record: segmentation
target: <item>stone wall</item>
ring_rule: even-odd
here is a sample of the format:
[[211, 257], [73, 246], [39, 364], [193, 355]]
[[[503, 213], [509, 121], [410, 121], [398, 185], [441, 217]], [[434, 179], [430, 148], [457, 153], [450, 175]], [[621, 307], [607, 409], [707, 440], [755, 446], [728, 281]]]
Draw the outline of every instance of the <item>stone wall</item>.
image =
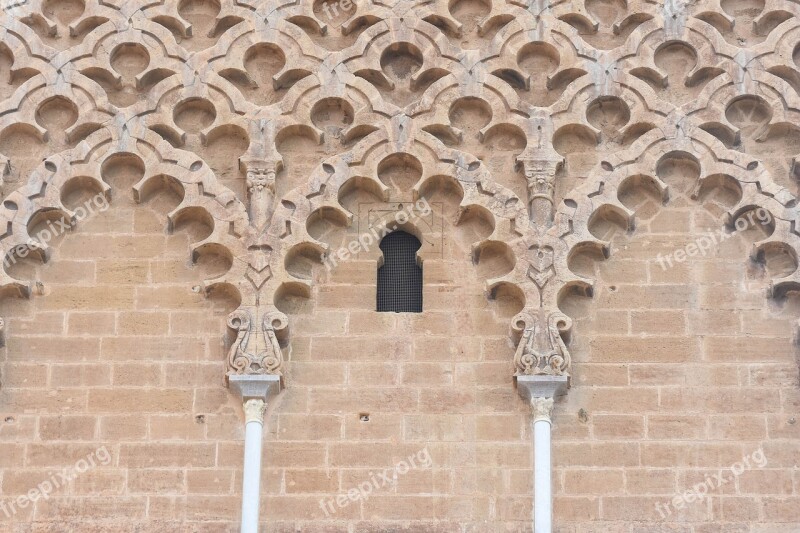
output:
[[[798, 309], [797, 166], [800, 16], [793, 4], [738, 1], [657, 4], [591, 0], [548, 5], [535, 2], [333, 3], [190, 0], [156, 3], [80, 0], [28, 0], [2, 3], [0, 58], [0, 161], [4, 270], [0, 275], [3, 340], [0, 385], [0, 531], [239, 531], [244, 430], [241, 402], [226, 387], [226, 375], [280, 373], [285, 388], [269, 402], [265, 425], [262, 513], [263, 531], [483, 532], [532, 530], [531, 408], [515, 390], [515, 375], [570, 375], [572, 389], [555, 403], [553, 430], [555, 521], [558, 532], [788, 532], [800, 529], [800, 372], [794, 339]], [[420, 239], [424, 281], [422, 314], [375, 313], [379, 233], [402, 228]]]

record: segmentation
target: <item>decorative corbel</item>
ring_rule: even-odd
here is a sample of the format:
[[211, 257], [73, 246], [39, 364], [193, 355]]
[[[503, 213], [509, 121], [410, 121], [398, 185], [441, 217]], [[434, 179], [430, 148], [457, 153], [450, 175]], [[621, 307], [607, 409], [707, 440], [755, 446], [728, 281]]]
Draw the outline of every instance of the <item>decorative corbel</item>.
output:
[[237, 335], [229, 351], [228, 357], [229, 375], [236, 374], [269, 374], [282, 375], [283, 356], [278, 336], [286, 331], [288, 326], [288, 317], [283, 313], [274, 309], [253, 320], [252, 313], [259, 313], [259, 307], [251, 309], [240, 308], [230, 314], [228, 318], [228, 326], [236, 331]]
[[515, 317], [512, 327], [519, 334], [520, 338], [514, 359], [515, 367], [515, 375], [541, 375], [568, 376], [571, 363], [571, 357], [568, 349], [560, 334], [570, 331], [573, 322], [568, 316], [557, 310], [549, 312], [542, 308], [535, 310], [527, 310], [520, 313]]

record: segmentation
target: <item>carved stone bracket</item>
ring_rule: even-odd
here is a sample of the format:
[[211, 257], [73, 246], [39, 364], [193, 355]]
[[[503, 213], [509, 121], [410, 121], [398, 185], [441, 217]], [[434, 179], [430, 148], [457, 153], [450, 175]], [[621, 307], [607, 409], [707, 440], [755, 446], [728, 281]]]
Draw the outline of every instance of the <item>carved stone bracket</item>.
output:
[[541, 308], [534, 311], [524, 311], [515, 317], [513, 323], [513, 329], [520, 334], [520, 338], [514, 359], [515, 367], [515, 375], [548, 375], [559, 376], [568, 375], [571, 362], [570, 354], [561, 336], [562, 332], [567, 332], [571, 328], [572, 322], [570, 318], [559, 311], [548, 312]]
[[278, 336], [282, 332], [288, 327], [288, 317], [282, 312], [274, 310], [264, 313], [257, 307], [253, 308], [240, 308], [229, 315], [228, 325], [238, 333], [230, 349], [228, 357], [229, 374], [274, 374], [281, 375], [283, 358]]

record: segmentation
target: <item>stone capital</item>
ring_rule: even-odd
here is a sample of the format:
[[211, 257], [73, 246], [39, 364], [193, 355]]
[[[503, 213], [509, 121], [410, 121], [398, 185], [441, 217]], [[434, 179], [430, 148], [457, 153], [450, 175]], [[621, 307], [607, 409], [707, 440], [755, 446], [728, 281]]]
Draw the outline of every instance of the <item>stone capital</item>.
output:
[[263, 423], [264, 415], [266, 407], [266, 403], [264, 400], [252, 398], [245, 401], [243, 405], [244, 409], [246, 423], [254, 422]]
[[530, 401], [532, 409], [533, 419], [534, 423], [541, 421], [551, 422], [551, 419], [554, 402], [554, 398], [533, 397]]

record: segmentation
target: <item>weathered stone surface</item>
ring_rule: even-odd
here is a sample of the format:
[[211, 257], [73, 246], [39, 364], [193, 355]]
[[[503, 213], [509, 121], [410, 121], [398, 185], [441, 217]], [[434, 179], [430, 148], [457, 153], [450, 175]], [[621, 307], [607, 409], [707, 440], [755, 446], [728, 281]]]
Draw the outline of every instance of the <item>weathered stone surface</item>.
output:
[[[597, 0], [555, 3], [485, 0], [371, 2], [224, 0], [0, 0], [0, 168], [2, 233], [0, 399], [0, 529], [12, 531], [236, 531], [241, 487], [242, 405], [227, 389], [226, 375], [271, 374], [286, 388], [270, 401], [265, 426], [263, 517], [265, 531], [529, 531], [531, 518], [530, 407], [515, 391], [514, 376], [570, 379], [571, 391], [553, 405], [554, 513], [560, 531], [792, 531], [800, 529], [800, 435], [797, 348], [792, 339], [800, 289], [797, 186], [800, 137], [800, 10], [792, 3], [743, 0], [650, 3]], [[424, 275], [423, 314], [390, 314], [374, 312], [380, 235], [398, 228], [418, 236]], [[366, 499], [346, 498], [361, 483], [415, 456], [419, 464]], [[673, 498], [747, 458], [743, 472], [698, 503]], [[83, 459], [90, 469], [38, 501], [16, 500]]]

